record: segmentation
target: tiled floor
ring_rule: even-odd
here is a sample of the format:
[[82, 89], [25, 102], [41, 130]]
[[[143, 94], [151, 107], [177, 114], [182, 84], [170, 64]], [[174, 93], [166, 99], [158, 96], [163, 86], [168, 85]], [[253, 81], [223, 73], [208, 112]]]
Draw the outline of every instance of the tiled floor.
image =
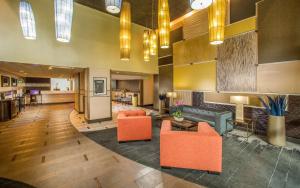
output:
[[61, 188], [59, 187], [86, 188], [92, 187], [103, 188], [123, 187], [126, 188], [143, 187], [147, 188], [158, 187], [178, 187], [182, 188], [187, 187], [200, 187], [192, 183], [175, 177], [138, 163], [121, 156], [97, 144], [77, 131], [71, 124], [69, 120], [69, 115], [73, 107], [72, 103], [63, 105], [47, 105], [30, 107], [17, 118], [11, 121], [0, 124], [0, 177], [16, 180], [38, 187]]
[[268, 187], [277, 188], [295, 188], [300, 187], [300, 151], [296, 149], [274, 147], [263, 142], [259, 139], [252, 138], [251, 140], [247, 141], [236, 136], [223, 136], [223, 170], [221, 175], [208, 174], [208, 173], [204, 171], [170, 168], [172, 169], [162, 169], [160, 166], [160, 158], [159, 149], [160, 145], [159, 141], [160, 127], [159, 129], [160, 122], [156, 122], [152, 129], [153, 136], [151, 142], [130, 142], [119, 144], [116, 137], [116, 128], [99, 131], [97, 132], [87, 133], [87, 136], [94, 140], [98, 143], [128, 158], [151, 167], [192, 182], [194, 182], [200, 185], [210, 187], [225, 187], [240, 188], [249, 187], [264, 188]]

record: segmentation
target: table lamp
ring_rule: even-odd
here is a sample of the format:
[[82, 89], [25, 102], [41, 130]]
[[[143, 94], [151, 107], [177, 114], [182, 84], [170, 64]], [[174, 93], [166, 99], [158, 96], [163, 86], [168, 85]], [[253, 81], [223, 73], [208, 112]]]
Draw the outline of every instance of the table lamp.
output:
[[247, 96], [230, 96], [230, 103], [236, 104], [236, 120], [240, 121], [244, 121], [244, 105], [250, 104], [249, 103], [249, 97]]
[[177, 98], [177, 93], [175, 92], [167, 92], [167, 97], [170, 98], [170, 106], [173, 105], [173, 99]]

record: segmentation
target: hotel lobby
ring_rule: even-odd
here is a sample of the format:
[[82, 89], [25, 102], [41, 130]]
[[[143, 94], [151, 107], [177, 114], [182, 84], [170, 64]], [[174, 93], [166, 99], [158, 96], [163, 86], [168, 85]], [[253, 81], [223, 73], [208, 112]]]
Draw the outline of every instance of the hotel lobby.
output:
[[300, 23], [298, 18], [300, 10], [300, 0], [0, 0], [0, 188], [95, 188], [194, 188], [198, 187], [227, 188], [296, 188], [300, 186]]

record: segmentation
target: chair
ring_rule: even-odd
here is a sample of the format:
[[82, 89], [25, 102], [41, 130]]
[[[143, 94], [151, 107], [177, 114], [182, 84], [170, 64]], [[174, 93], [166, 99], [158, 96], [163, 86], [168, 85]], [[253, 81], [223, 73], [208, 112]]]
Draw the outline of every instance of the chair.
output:
[[131, 111], [122, 111], [118, 113], [117, 122], [118, 126], [117, 131], [118, 141], [121, 142], [130, 141], [147, 140], [151, 140], [152, 138], [152, 123], [151, 118], [150, 116], [146, 116], [146, 112], [142, 110], [135, 110]]
[[222, 137], [211, 127], [205, 122], [200, 122], [198, 125], [198, 132], [176, 131], [171, 131], [171, 122], [168, 120], [164, 120], [162, 124], [160, 135], [160, 165], [163, 167], [171, 167], [193, 169], [198, 170], [202, 170], [212, 172], [221, 173], [222, 169]]

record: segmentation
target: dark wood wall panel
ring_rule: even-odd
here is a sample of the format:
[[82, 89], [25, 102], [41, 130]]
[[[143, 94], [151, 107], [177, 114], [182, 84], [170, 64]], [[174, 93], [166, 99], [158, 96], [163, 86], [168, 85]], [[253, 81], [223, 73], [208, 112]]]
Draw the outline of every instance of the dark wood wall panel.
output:
[[299, 19], [300, 7], [300, 0], [264, 0], [258, 4], [258, 17], [257, 21], [258, 27], [258, 37], [259, 63], [263, 63], [278, 62], [294, 60], [300, 60], [300, 23]]
[[173, 54], [173, 43], [183, 40], [183, 31], [182, 27], [179, 28], [170, 32], [170, 47], [167, 49], [163, 49], [159, 48], [158, 53], [158, 57], [162, 57], [169, 56]]
[[121, 90], [124, 89], [125, 89], [129, 91], [140, 91], [140, 87], [141, 81], [139, 80], [118, 80], [116, 81], [117, 89]]
[[257, 59], [257, 36], [256, 32], [251, 32], [231, 38], [225, 40], [223, 44], [218, 47], [218, 51], [217, 72], [217, 90], [220, 91], [248, 92], [252, 92], [256, 91]]
[[164, 66], [160, 66], [159, 69], [159, 93], [165, 93], [169, 91], [173, 91], [173, 65], [168, 65]]
[[230, 0], [230, 23], [233, 23], [256, 15], [256, 3], [262, 0]]

